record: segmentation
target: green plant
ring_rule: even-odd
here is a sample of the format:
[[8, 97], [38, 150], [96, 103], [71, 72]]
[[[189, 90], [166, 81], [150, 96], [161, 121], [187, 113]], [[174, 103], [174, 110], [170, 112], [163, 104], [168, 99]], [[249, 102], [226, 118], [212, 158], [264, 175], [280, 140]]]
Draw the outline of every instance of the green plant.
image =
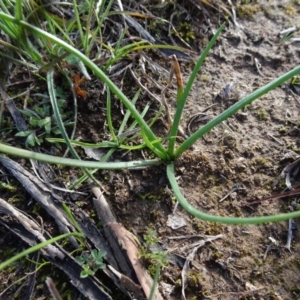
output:
[[260, 108], [259, 111], [258, 111], [256, 116], [259, 121], [265, 121], [269, 118], [268, 117], [267, 113], [264, 108]]
[[[51, 134], [57, 135], [62, 134], [57, 126], [55, 116], [51, 112], [51, 103], [45, 103], [40, 106], [34, 105], [32, 110], [28, 109], [20, 109], [21, 113], [28, 118], [28, 124], [30, 125], [30, 129], [25, 131], [18, 132], [15, 136], [22, 137], [26, 137], [25, 146], [28, 147], [35, 146], [35, 144], [41, 145], [44, 139], [51, 137]], [[69, 126], [73, 124], [72, 122], [67, 122], [67, 118], [70, 116], [71, 112], [66, 113], [64, 112], [65, 100], [61, 99], [57, 99], [57, 105], [62, 119], [66, 121], [63, 126]], [[57, 147], [60, 145], [56, 143]], [[55, 124], [55, 126], [52, 125]]]
[[143, 235], [144, 238], [146, 243], [148, 246], [152, 246], [156, 244], [159, 240], [156, 235], [156, 231], [150, 228], [147, 228], [147, 230], [146, 234]]
[[180, 22], [178, 28], [179, 26], [178, 31], [179, 35], [187, 42], [189, 43], [194, 41], [195, 39], [195, 33], [192, 29], [190, 24], [184, 21], [185, 22]]
[[[170, 132], [167, 137], [161, 138], [157, 137], [151, 127], [145, 120], [143, 116], [136, 108], [132, 101], [126, 97], [123, 93], [97, 65], [70, 43], [55, 35], [25, 21], [22, 14], [22, 6], [21, 1], [16, 1], [17, 5], [15, 17], [5, 10], [0, 11], [0, 28], [4, 30], [12, 39], [17, 39], [21, 33], [22, 38], [28, 33], [37, 40], [42, 40], [45, 44], [50, 43], [70, 54], [75, 57], [105, 83], [108, 89], [121, 101], [140, 128], [144, 144], [160, 159], [147, 160], [136, 162], [113, 162], [109, 163], [101, 162], [97, 162], [81, 161], [78, 155], [75, 151], [69, 138], [64, 132], [64, 126], [62, 122], [58, 120], [59, 128], [67, 145], [75, 159], [63, 158], [36, 153], [0, 144], [0, 151], [11, 155], [40, 160], [48, 162], [77, 167], [83, 167], [86, 174], [93, 175], [85, 168], [119, 169], [133, 167], [159, 164], [167, 162], [167, 175], [172, 188], [177, 199], [185, 209], [193, 215], [206, 221], [236, 224], [254, 224], [266, 222], [279, 221], [300, 216], [300, 212], [295, 212], [273, 216], [245, 218], [225, 217], [210, 215], [196, 209], [185, 199], [181, 193], [175, 176], [174, 161], [196, 142], [201, 137], [223, 121], [232, 116], [239, 110], [273, 89], [300, 73], [300, 66], [297, 67], [255, 91], [249, 95], [237, 102], [198, 130], [193, 134], [182, 142], [176, 148], [176, 139], [183, 110], [193, 83], [204, 61], [217, 39], [225, 25], [221, 26], [208, 44], [199, 59], [184, 89], [178, 83], [177, 108]], [[55, 98], [53, 78], [53, 71], [49, 71], [47, 75], [47, 79], [51, 102], [53, 109], [57, 111]], [[42, 58], [33, 51], [30, 55], [36, 61], [40, 61]], [[118, 136], [112, 134], [116, 147], [120, 145]], [[28, 41], [24, 37], [24, 50]], [[141, 49], [143, 47], [138, 44], [137, 48]], [[114, 130], [110, 124], [110, 131]]]
[[106, 255], [106, 251], [102, 250], [92, 250], [90, 254], [83, 253], [83, 254], [77, 257], [76, 258], [77, 262], [83, 267], [83, 269], [80, 274], [80, 277], [83, 278], [87, 277], [91, 275], [92, 277], [99, 269], [103, 269], [107, 267], [106, 266], [104, 262], [103, 264], [103, 259]]
[[39, 250], [46, 246], [54, 243], [61, 239], [71, 236], [78, 237], [84, 237], [81, 233], [75, 232], [71, 233], [63, 234], [62, 235], [55, 237], [43, 242], [33, 246], [29, 248], [14, 256], [0, 264], [0, 271], [12, 263], [29, 254]]
[[157, 267], [162, 268], [164, 268], [168, 263], [167, 252], [157, 248], [156, 244], [157, 244], [159, 240], [158, 239], [156, 235], [156, 231], [150, 228], [147, 228], [147, 232], [143, 236], [145, 240], [147, 246], [145, 247], [141, 247], [139, 255], [139, 258], [141, 258], [146, 261], [149, 266], [148, 269], [150, 273], [150, 274], [154, 275], [156, 271]]

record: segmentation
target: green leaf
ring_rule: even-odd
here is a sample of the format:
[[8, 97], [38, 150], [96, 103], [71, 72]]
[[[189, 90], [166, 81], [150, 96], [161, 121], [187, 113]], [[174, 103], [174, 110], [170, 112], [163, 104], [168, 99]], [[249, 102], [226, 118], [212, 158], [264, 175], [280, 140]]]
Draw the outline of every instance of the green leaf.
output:
[[45, 115], [45, 111], [44, 108], [39, 106], [35, 105], [33, 108], [35, 112], [41, 116], [42, 117], [46, 116]]
[[15, 135], [15, 136], [20, 137], [26, 137], [32, 133], [34, 131], [30, 130], [26, 130], [28, 131], [23, 131], [19, 132], [16, 134]]
[[[61, 133], [60, 129], [58, 128], [55, 129], [54, 130], [53, 128], [52, 133], [56, 135], [60, 135]], [[58, 143], [56, 142], [55, 142], [56, 144]]]
[[57, 103], [58, 107], [61, 108], [63, 103], [66, 101], [62, 100], [63, 99], [67, 98], [66, 97], [65, 91], [60, 87], [56, 87], [55, 90], [55, 94], [57, 98], [63, 98], [57, 101]]
[[80, 276], [81, 278], [85, 278], [89, 276], [89, 275], [93, 275], [96, 274], [92, 271], [88, 269], [85, 269], [81, 271]]
[[106, 268], [106, 264], [101, 261], [98, 261], [97, 259], [96, 263], [97, 267], [93, 269], [95, 270], [95, 271], [99, 269], [105, 269]]
[[106, 252], [106, 251], [102, 249], [98, 251], [98, 257], [100, 258], [101, 256], [101, 258], [105, 257], [107, 253]]
[[35, 116], [36, 115], [32, 112], [28, 110], [19, 109], [19, 110], [24, 116], [31, 117]]
[[35, 132], [31, 132], [28, 136], [25, 142], [25, 146], [27, 147], [29, 146], [33, 147], [35, 144]]
[[43, 141], [42, 137], [41, 139], [36, 136], [36, 134], [34, 134], [34, 138], [35, 142], [39, 145], [41, 145], [41, 141], [42, 143]]
[[44, 128], [47, 134], [50, 134], [51, 130], [51, 118], [49, 117], [44, 118], [46, 119], [41, 120], [41, 122], [39, 122], [40, 127], [44, 126]]
[[36, 117], [30, 117], [29, 120], [29, 124], [34, 127], [42, 127], [38, 125], [40, 124], [39, 123], [40, 119]]
[[86, 260], [86, 256], [84, 254], [80, 256], [78, 256], [74, 259], [81, 265], [85, 264]]
[[96, 250], [92, 250], [91, 252], [91, 256], [96, 260], [98, 257], [98, 251]]

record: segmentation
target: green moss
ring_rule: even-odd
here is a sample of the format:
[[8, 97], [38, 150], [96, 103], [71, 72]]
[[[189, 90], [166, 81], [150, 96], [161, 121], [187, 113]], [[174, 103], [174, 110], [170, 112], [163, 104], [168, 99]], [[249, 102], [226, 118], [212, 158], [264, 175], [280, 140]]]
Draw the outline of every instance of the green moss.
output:
[[149, 26], [149, 31], [150, 31], [155, 34], [160, 34], [161, 30], [161, 27], [164, 22], [160, 19], [153, 19], [155, 20], [151, 20]]
[[296, 294], [300, 292], [300, 285], [299, 285], [297, 286], [296, 286], [292, 288], [291, 287], [291, 292], [296, 293]]
[[210, 82], [211, 80], [211, 76], [207, 74], [204, 74], [200, 75], [200, 80], [206, 82]]
[[295, 147], [293, 148], [291, 149], [298, 154], [300, 154], [300, 148]]
[[195, 39], [195, 33], [192, 29], [190, 24], [186, 22], [179, 22], [179, 24], [177, 30], [177, 31], [181, 38], [182, 38], [187, 42], [189, 43], [194, 41]]
[[95, 211], [96, 210], [91, 209], [93, 210], [90, 210], [90, 216], [91, 218], [95, 218], [97, 215]]
[[280, 135], [281, 134], [285, 134], [287, 132], [287, 128], [284, 126], [282, 126], [279, 130]]
[[217, 176], [213, 175], [209, 175], [206, 181], [206, 182], [209, 186], [213, 186], [217, 185], [217, 184], [219, 180], [219, 178]]
[[286, 15], [291, 16], [295, 16], [297, 14], [297, 10], [296, 9], [292, 4], [288, 4], [288, 5], [284, 7], [284, 11]]
[[206, 37], [205, 37], [201, 39], [201, 44], [204, 46], [208, 45], [209, 41], [210, 40]]
[[204, 228], [204, 225], [202, 221], [196, 218], [192, 219], [192, 224], [195, 229], [200, 232], [203, 232]]
[[205, 231], [205, 234], [210, 235], [214, 235], [221, 234], [223, 231], [223, 225], [220, 223], [208, 223], [208, 226]]
[[156, 195], [154, 195], [150, 193], [147, 193], [143, 195], [141, 194], [139, 194], [139, 198], [140, 197], [144, 200], [158, 201], [160, 200], [158, 196]]
[[189, 270], [187, 275], [188, 279], [188, 285], [192, 287], [198, 288], [201, 287], [201, 283], [202, 273], [194, 269], [190, 269], [192, 270]]
[[244, 17], [248, 18], [252, 18], [254, 14], [262, 10], [259, 4], [255, 4], [249, 3], [249, 5], [247, 1], [243, 1], [247, 3], [242, 4], [244, 3], [243, 2], [240, 4], [236, 6], [238, 15]]
[[177, 287], [181, 287], [182, 283], [181, 279], [177, 279], [175, 282], [175, 286]]
[[268, 165], [269, 161], [268, 159], [260, 157], [253, 159], [252, 163], [253, 165], [266, 166]]
[[295, 258], [297, 259], [293, 259], [295, 260], [293, 261], [299, 269], [300, 267], [300, 258]]
[[266, 121], [268, 119], [268, 115], [264, 108], [259, 108], [261, 109], [257, 112], [256, 117], [259, 121]]

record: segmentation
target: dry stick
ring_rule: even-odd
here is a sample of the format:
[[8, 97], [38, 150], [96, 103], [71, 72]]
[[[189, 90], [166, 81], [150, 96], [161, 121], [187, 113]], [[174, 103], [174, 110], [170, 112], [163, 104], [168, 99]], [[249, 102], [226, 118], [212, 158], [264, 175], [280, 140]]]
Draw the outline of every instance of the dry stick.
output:
[[[107, 202], [103, 194], [97, 186], [89, 180], [90, 188], [96, 197], [93, 201], [99, 218], [103, 224], [105, 234], [111, 247], [114, 252], [116, 260], [118, 263], [122, 272], [133, 281], [137, 277], [138, 280], [147, 298], [149, 297], [153, 283], [153, 281], [151, 277], [140, 262], [138, 257], [139, 255], [138, 243], [136, 238], [120, 224], [118, 223], [113, 215]], [[153, 300], [161, 300], [163, 299], [158, 290], [156, 289]], [[126, 288], [130, 288], [130, 286], [126, 286]], [[131, 272], [133, 268], [134, 272]]]
[[63, 300], [59, 292], [56, 287], [55, 283], [53, 281], [50, 277], [47, 277], [45, 281], [46, 284], [50, 292], [53, 299], [56, 300]]
[[270, 201], [270, 200], [283, 198], [291, 196], [298, 195], [300, 194], [300, 188], [297, 188], [297, 189], [290, 191], [282, 193], [272, 195], [262, 199], [256, 201], [250, 202], [245, 203], [241, 205], [241, 207], [250, 206], [256, 204], [258, 204], [264, 201]]
[[[80, 272], [82, 268], [75, 259], [58, 244], [54, 245], [48, 245], [39, 250], [43, 256], [63, 272], [70, 278], [70, 282], [88, 299], [107, 300], [113, 300], [103, 289], [104, 287], [94, 276], [90, 276], [84, 279], [80, 278]], [[39, 241], [43, 241], [49, 238], [51, 236], [45, 231], [43, 234], [40, 232], [41, 228], [36, 223], [31, 220], [23, 213], [17, 210], [4, 200], [0, 199], [0, 224], [20, 238], [26, 243], [31, 246], [36, 245]], [[2, 293], [1, 292], [0, 297], [1, 298]], [[16, 222], [11, 222], [13, 220]]]
[[[75, 230], [74, 226], [70, 223], [67, 217], [65, 212], [60, 204], [64, 200], [47, 188], [48, 187], [41, 182], [33, 175], [20, 165], [14, 161], [5, 156], [0, 154], [0, 162], [23, 186], [26, 190], [36, 201], [40, 205], [51, 215], [63, 233], [68, 233]], [[79, 246], [78, 243], [74, 237], [69, 237], [70, 241], [76, 249]]]
[[162, 102], [166, 110], [166, 112], [168, 123], [168, 132], [170, 132], [173, 121], [172, 117], [171, 116], [169, 107], [167, 102], [165, 98], [165, 93], [167, 89], [168, 89], [171, 84], [173, 74], [172, 76], [171, 74], [173, 73], [171, 68], [170, 74], [170, 78], [168, 82], [166, 87], [162, 90], [161, 94]]
[[138, 298], [143, 297], [143, 292], [141, 286], [135, 283], [128, 277], [119, 272], [115, 269], [112, 266], [108, 265], [108, 269], [119, 279], [122, 286], [123, 287], [132, 292], [136, 298]]
[[291, 243], [293, 236], [293, 232], [296, 228], [295, 221], [293, 219], [289, 219], [288, 231], [287, 242], [285, 248], [287, 248], [288, 249], [290, 253], [292, 253], [291, 248]]
[[188, 272], [190, 268], [189, 266], [191, 261], [193, 260], [195, 255], [199, 248], [203, 246], [208, 242], [221, 238], [223, 238], [223, 235], [221, 234], [218, 235], [210, 237], [197, 243], [194, 247], [190, 252], [187, 257], [185, 262], [181, 273], [182, 279], [182, 300], [186, 300], [185, 294], [185, 290], [187, 282], [188, 276]]
[[[11, 217], [11, 218], [16, 220], [17, 222], [23, 226], [25, 230], [29, 232], [34, 236], [37, 241], [42, 242], [46, 241], [46, 239], [42, 233], [41, 232], [41, 227], [35, 222], [31, 220], [25, 215], [21, 212], [20, 212], [4, 200], [0, 198], [0, 209], [1, 215], [4, 214]], [[58, 257], [60, 257], [60, 259], [64, 259], [64, 254], [59, 251], [56, 247], [50, 244], [50, 245], [45, 246], [41, 251], [46, 253], [53, 258]]]
[[7, 108], [12, 116], [18, 130], [19, 131], [23, 131], [27, 130], [27, 127], [25, 122], [20, 112], [16, 106], [14, 102], [5, 91], [5, 87], [2, 81], [0, 81], [0, 94]]

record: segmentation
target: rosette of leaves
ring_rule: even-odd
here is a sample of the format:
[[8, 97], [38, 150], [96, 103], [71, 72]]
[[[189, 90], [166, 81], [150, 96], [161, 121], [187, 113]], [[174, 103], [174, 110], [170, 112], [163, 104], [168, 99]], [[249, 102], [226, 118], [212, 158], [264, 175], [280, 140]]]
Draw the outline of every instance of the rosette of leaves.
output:
[[106, 268], [106, 264], [103, 262], [103, 258], [107, 255], [105, 250], [92, 250], [90, 254], [84, 253], [80, 256], [76, 257], [76, 261], [83, 267], [83, 269], [80, 274], [80, 278], [85, 278], [89, 276], [93, 276], [99, 269], [103, 269]]

